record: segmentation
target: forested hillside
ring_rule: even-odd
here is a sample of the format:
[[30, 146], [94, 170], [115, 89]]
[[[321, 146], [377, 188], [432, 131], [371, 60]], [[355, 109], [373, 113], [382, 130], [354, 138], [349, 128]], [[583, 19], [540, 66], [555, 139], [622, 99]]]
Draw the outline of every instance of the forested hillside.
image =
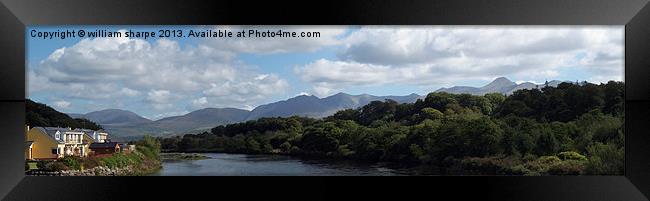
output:
[[63, 113], [59, 112], [48, 106], [44, 104], [37, 103], [27, 98], [26, 103], [26, 124], [32, 127], [40, 126], [45, 127], [71, 127], [72, 129], [77, 128], [85, 128], [89, 129], [96, 130], [102, 129], [101, 125], [95, 123], [89, 120], [82, 118], [73, 118]]
[[562, 83], [555, 87], [519, 90], [508, 96], [492, 93], [480, 96], [465, 94], [456, 95], [443, 92], [432, 93], [414, 103], [398, 103], [392, 100], [374, 101], [358, 109], [343, 110], [322, 119], [315, 119], [302, 117], [266, 118], [216, 127], [202, 134], [190, 134], [179, 137], [162, 139], [162, 148], [166, 151], [199, 152], [264, 153], [285, 154], [340, 159], [371, 161], [383, 161], [410, 166], [429, 166], [444, 167], [450, 174], [458, 170], [462, 174], [513, 174], [520, 175], [595, 174], [622, 174], [624, 167], [624, 83], [611, 81], [606, 84], [583, 83], [579, 84]]

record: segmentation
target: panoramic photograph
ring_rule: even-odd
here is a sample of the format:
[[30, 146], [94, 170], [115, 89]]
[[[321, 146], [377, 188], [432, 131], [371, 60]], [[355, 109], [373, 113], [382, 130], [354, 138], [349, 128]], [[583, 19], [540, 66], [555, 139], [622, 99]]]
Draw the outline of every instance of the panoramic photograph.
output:
[[29, 26], [26, 30], [26, 71], [25, 174], [29, 176], [408, 176], [431, 175], [503, 175], [526, 176], [567, 175], [624, 175], [625, 142], [624, 26], [216, 26]]

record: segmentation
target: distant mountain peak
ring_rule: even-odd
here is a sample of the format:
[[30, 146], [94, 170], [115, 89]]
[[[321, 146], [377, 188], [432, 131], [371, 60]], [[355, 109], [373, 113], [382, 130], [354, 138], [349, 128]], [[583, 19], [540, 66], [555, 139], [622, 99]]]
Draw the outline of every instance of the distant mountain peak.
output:
[[[482, 87], [457, 86], [446, 88], [440, 88], [434, 92], [444, 92], [456, 94], [460, 94], [465, 93], [475, 95], [483, 95], [489, 93], [493, 93], [512, 94], [515, 90], [528, 89], [541, 88], [545, 86], [545, 84], [537, 84], [530, 82], [525, 82], [518, 84], [504, 77], [499, 77], [494, 80], [486, 85]], [[560, 83], [562, 83], [562, 81], [553, 80], [548, 82], [548, 86], [555, 87]]]
[[324, 98], [321, 99], [337, 98], [342, 98], [352, 96], [352, 95], [346, 93], [340, 92], [338, 93], [337, 93], [333, 95], [328, 96]]
[[496, 88], [500, 87], [517, 85], [516, 83], [504, 77], [498, 77], [498, 78], [494, 80], [488, 84], [481, 88]]
[[300, 95], [289, 99], [289, 100], [294, 99], [320, 99], [317, 96], [313, 95]]
[[117, 109], [105, 109], [103, 110], [95, 111], [80, 115], [81, 118], [85, 118], [104, 125], [113, 124], [128, 124], [147, 123], [152, 121], [139, 115], [133, 112], [127, 110]]
[[504, 81], [511, 82], [508, 78], [504, 77], [499, 77], [494, 80], [495, 81]]

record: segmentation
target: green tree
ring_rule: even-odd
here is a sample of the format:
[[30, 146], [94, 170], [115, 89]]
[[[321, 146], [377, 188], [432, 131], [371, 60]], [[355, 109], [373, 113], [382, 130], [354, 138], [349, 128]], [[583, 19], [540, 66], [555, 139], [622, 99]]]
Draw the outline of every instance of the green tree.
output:
[[538, 129], [534, 130], [535, 135], [539, 136], [538, 137], [536, 142], [537, 146], [536, 149], [536, 153], [539, 155], [553, 155], [559, 151], [560, 145], [557, 139], [551, 129], [546, 126], [540, 126]]
[[491, 113], [488, 114], [491, 115], [497, 110], [497, 109], [501, 107], [506, 98], [506, 96], [500, 93], [487, 93], [489, 94], [485, 94], [484, 96], [489, 102], [491, 109], [490, 108]]
[[318, 124], [307, 128], [301, 140], [301, 144], [300, 148], [304, 151], [317, 154], [325, 154], [334, 151], [338, 149], [339, 143], [338, 137], [342, 135], [342, 131], [340, 128], [336, 127], [334, 123], [329, 122], [325, 123]]
[[599, 142], [587, 147], [587, 152], [589, 156], [589, 160], [587, 164], [587, 173], [595, 175], [621, 175], [624, 173], [625, 163], [625, 153], [623, 148], [618, 148], [612, 144], [604, 144]]
[[434, 120], [437, 119], [441, 119], [444, 115], [443, 113], [438, 110], [433, 108], [427, 107], [428, 108], [423, 108], [420, 113], [422, 117], [426, 119], [430, 119]]

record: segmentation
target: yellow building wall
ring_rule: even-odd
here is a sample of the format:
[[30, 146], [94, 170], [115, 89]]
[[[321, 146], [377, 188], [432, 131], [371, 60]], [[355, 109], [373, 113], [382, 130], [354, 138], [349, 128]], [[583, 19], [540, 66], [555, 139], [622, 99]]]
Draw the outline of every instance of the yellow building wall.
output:
[[30, 149], [31, 148], [27, 147], [25, 149], [25, 159], [33, 159], [33, 158], [30, 154]]
[[60, 148], [58, 142], [48, 136], [39, 129], [31, 129], [27, 132], [26, 141], [33, 141], [32, 152], [32, 159], [47, 159], [58, 158], [57, 154], [52, 154], [52, 149], [56, 148]]

